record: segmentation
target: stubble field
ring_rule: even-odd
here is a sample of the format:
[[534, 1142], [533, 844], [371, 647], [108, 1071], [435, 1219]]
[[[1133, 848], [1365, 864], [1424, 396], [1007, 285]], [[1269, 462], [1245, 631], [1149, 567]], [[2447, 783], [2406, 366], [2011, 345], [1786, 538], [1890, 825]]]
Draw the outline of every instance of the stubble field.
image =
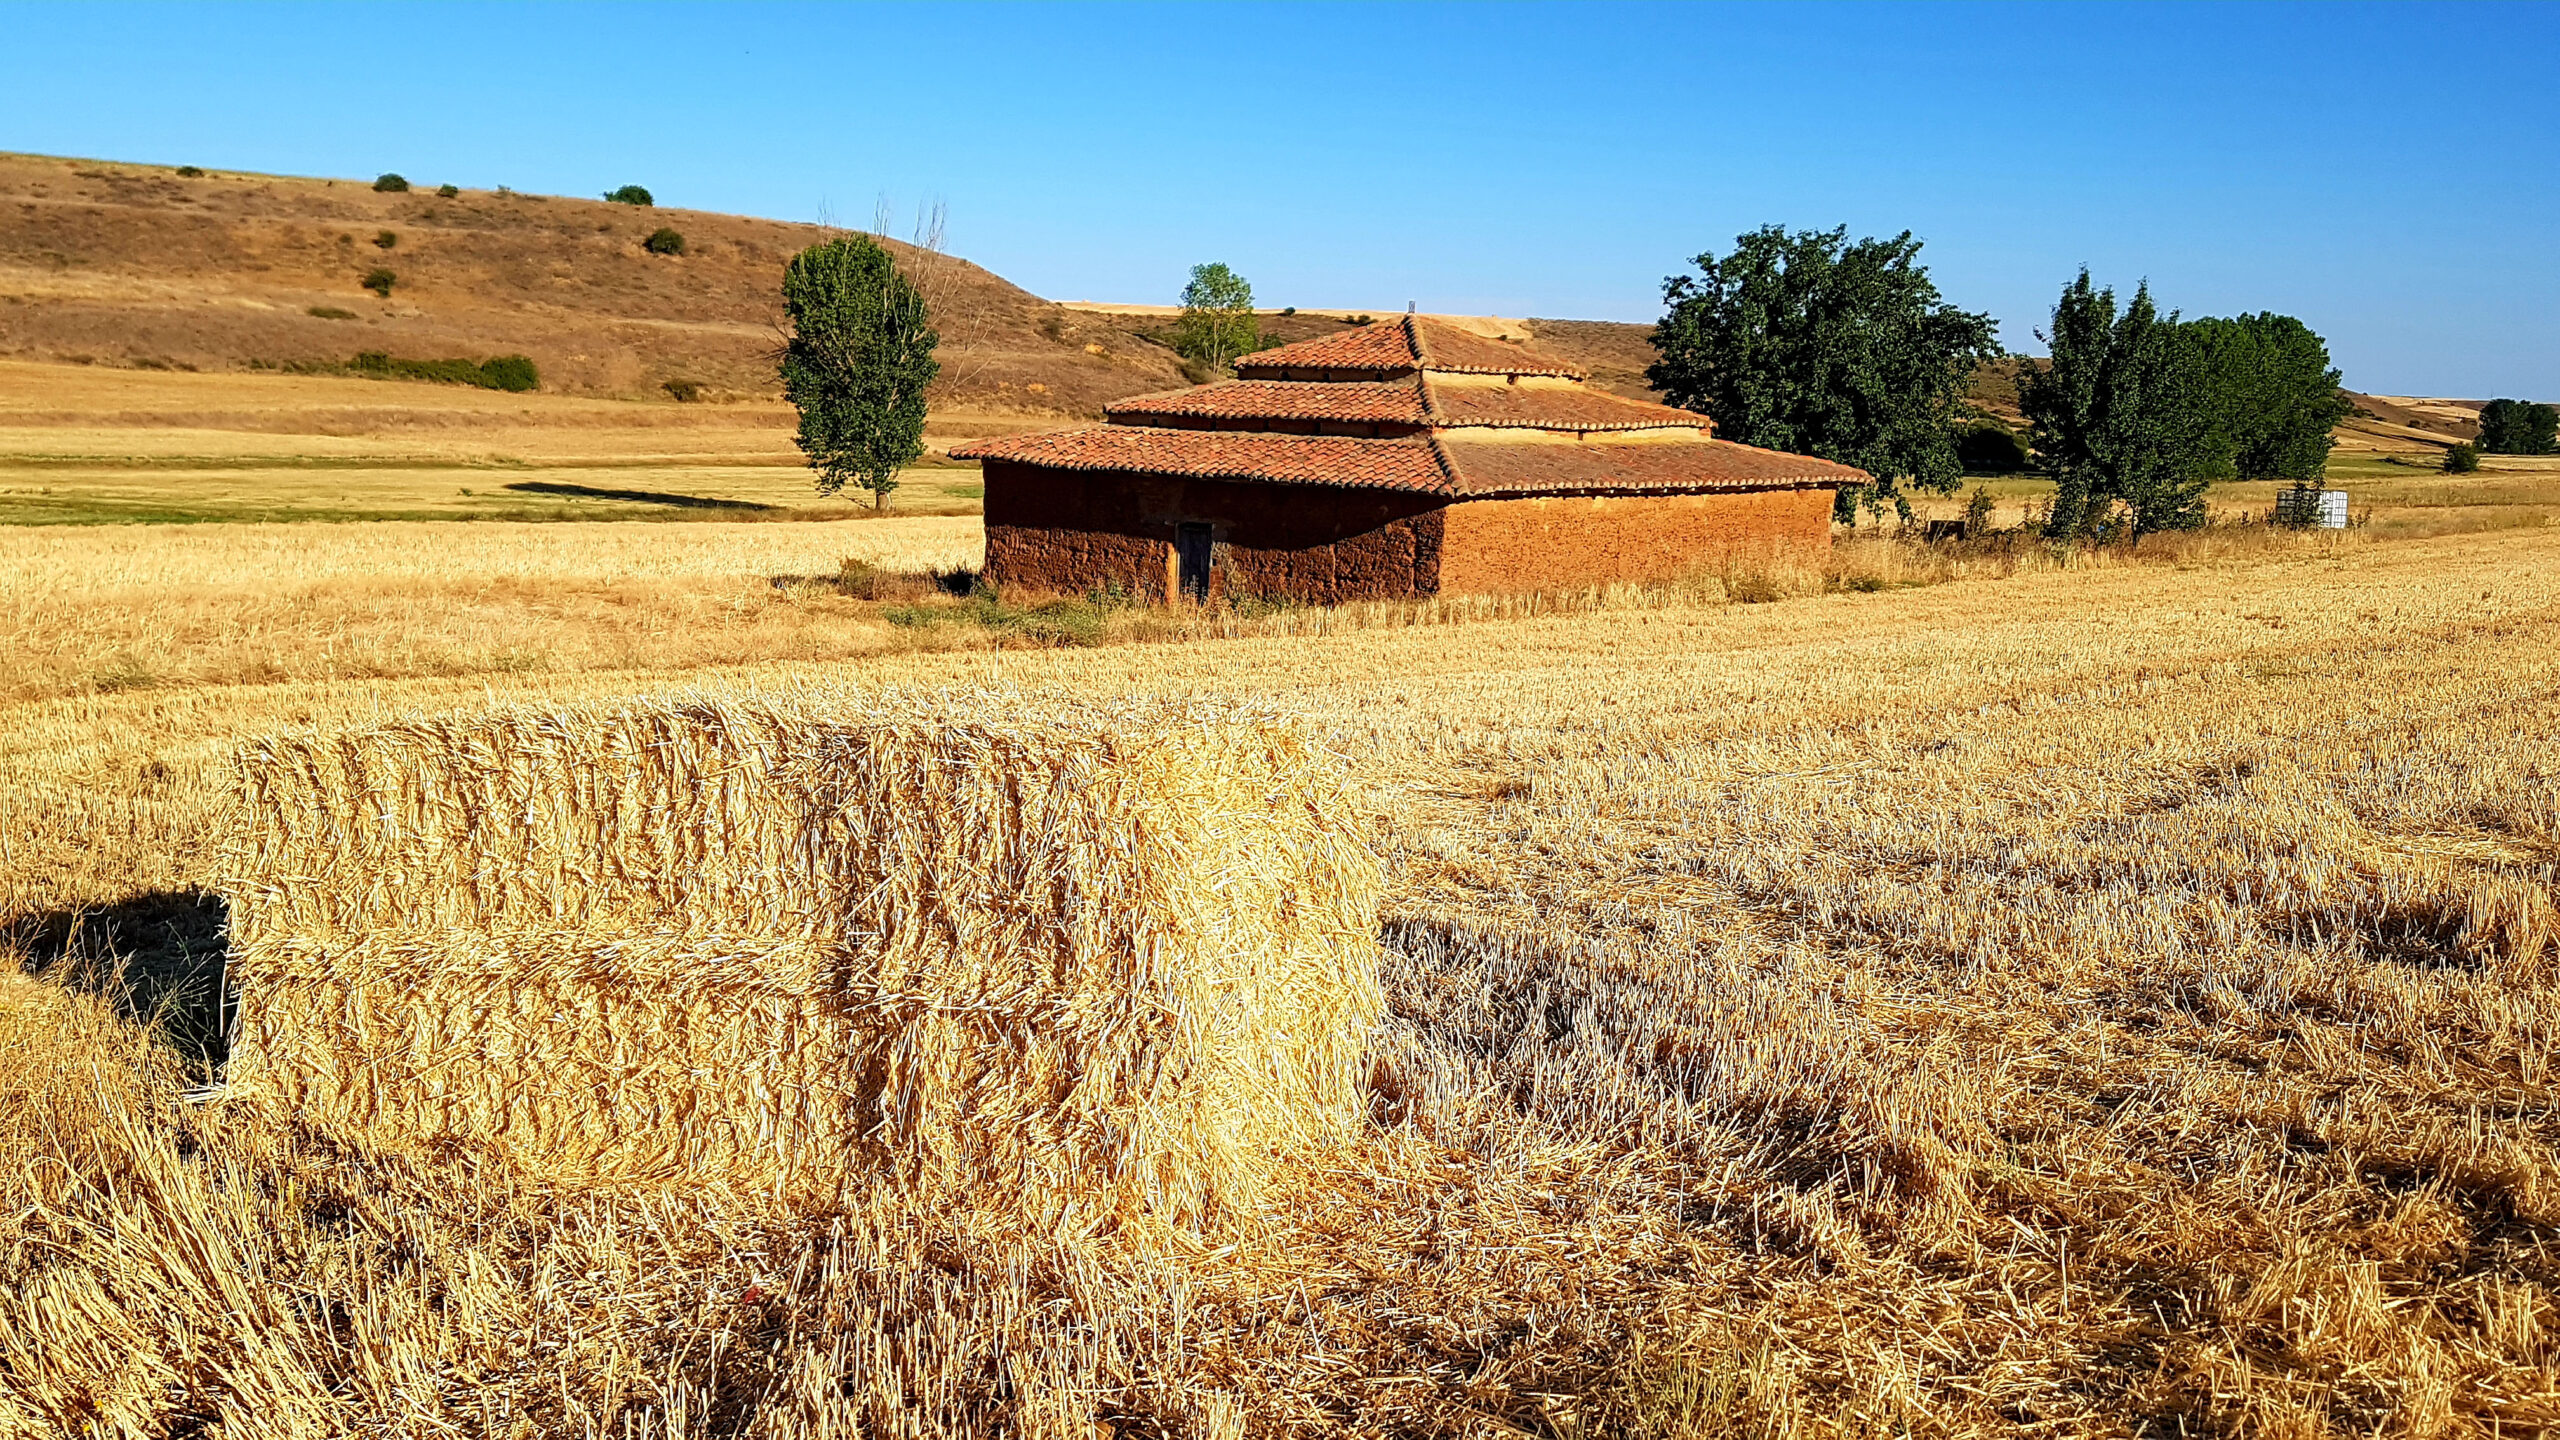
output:
[[[1590, 600], [1563, 614], [1453, 608], [1220, 639], [703, 667], [715, 647], [678, 631], [632, 644], [619, 669], [99, 686], [40, 685], [0, 712], [0, 914], [58, 966], [119, 948], [200, 959], [222, 757], [247, 735], [506, 699], [783, 691], [856, 705], [876, 687], [1225, 696], [1286, 705], [1349, 760], [1394, 876], [1381, 945], [1391, 1016], [1374, 1041], [1369, 1128], [1342, 1152], [1309, 1157], [1270, 1208], [1202, 1241], [1047, 1240], [877, 1197], [822, 1213], [747, 1194], [537, 1186], [476, 1152], [364, 1153], [244, 1102], [178, 1103], [186, 1076], [109, 1012], [47, 981], [0, 989], [8, 1106], [0, 1158], [0, 1425], [31, 1433], [412, 1434], [2530, 1434], [2560, 1424], [2560, 918], [2560, 534], [2545, 528], [2383, 543], [2361, 536], [2193, 546], [2175, 563], [1992, 567], [1932, 584], [1731, 605], [1732, 585]], [[647, 583], [676, 586], [745, 556], [665, 554]], [[69, 607], [59, 635], [120, 634], [110, 606]]]

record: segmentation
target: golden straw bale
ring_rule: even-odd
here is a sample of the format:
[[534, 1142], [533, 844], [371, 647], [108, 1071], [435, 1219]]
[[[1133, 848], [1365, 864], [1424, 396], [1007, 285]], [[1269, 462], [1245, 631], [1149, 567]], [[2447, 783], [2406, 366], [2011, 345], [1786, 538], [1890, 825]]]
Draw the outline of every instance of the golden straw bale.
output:
[[840, 705], [663, 700], [626, 709], [427, 717], [351, 733], [279, 735], [244, 748], [227, 882], [239, 1019], [231, 1080], [372, 1144], [480, 1136], [539, 1173], [807, 1187], [896, 1179], [920, 1187], [1001, 1194], [1047, 1218], [1085, 1225], [1143, 1212], [1187, 1224], [1252, 1198], [1282, 1153], [1337, 1137], [1358, 1113], [1361, 1054], [1380, 1005], [1376, 958], [1378, 867], [1333, 761], [1271, 715], [1205, 707], [1060, 705], [971, 693]]

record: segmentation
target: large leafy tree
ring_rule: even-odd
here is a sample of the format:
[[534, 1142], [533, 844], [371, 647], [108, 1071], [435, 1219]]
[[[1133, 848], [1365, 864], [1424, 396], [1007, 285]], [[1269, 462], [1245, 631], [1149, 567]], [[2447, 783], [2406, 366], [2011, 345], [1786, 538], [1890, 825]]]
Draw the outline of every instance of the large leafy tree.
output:
[[2335, 426], [2353, 407], [2339, 394], [2340, 373], [2331, 366], [2324, 340], [2295, 317], [2263, 312], [2229, 319], [2207, 318], [2186, 323], [2187, 337], [2198, 349], [2205, 379], [2207, 472], [2215, 478], [2314, 480], [2323, 478]]
[[797, 253], [786, 266], [783, 290], [791, 333], [779, 362], [785, 393], [801, 414], [796, 440], [816, 474], [819, 492], [833, 495], [849, 484], [872, 493], [875, 508], [884, 508], [901, 469], [921, 456], [927, 388], [940, 370], [933, 353], [938, 341], [922, 297], [885, 248], [868, 236], [854, 235], [825, 242]]
[[2203, 497], [2216, 459], [2204, 351], [2173, 314], [2162, 317], [2143, 284], [2120, 313], [2113, 290], [2095, 288], [2085, 268], [2062, 293], [2046, 333], [2051, 359], [2021, 371], [2018, 388], [2038, 466], [2055, 482], [2056, 494], [2046, 531], [2049, 538], [2069, 540], [2101, 528], [2120, 501], [2133, 534], [2199, 527], [2207, 516]]
[[2560, 411], [2551, 405], [2511, 399], [2498, 399], [2488, 402], [2482, 409], [2478, 447], [2484, 453], [2528, 455], [2551, 454], [2560, 449]]
[[1175, 349], [1185, 357], [1222, 370], [1261, 345], [1251, 285], [1222, 262], [1195, 265], [1181, 297], [1182, 311], [1175, 330]]
[[[1917, 260], [1921, 245], [1907, 232], [1889, 240], [1848, 241], [1846, 228], [1793, 232], [1769, 225], [1738, 237], [1730, 254], [1695, 256], [1696, 273], [1665, 280], [1666, 313], [1650, 337], [1659, 357], [1646, 374], [1671, 403], [1711, 414], [1721, 437], [1742, 443], [1817, 456], [1862, 468], [1877, 479], [1869, 503], [1907, 508], [1903, 486], [1947, 494], [1961, 480], [1956, 421], [1969, 416], [1964, 393], [1975, 366], [1999, 355], [1992, 317], [1948, 305]], [[1843, 491], [1843, 517], [1854, 514], [1857, 494]]]

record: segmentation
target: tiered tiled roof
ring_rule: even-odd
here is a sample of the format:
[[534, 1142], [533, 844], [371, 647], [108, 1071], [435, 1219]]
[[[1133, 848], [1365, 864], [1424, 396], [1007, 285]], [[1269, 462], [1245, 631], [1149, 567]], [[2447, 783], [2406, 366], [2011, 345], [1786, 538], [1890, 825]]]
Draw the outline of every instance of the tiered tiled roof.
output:
[[1505, 341], [1479, 336], [1439, 321], [1409, 315], [1334, 335], [1246, 355], [1237, 361], [1237, 375], [1247, 379], [1298, 379], [1301, 372], [1370, 372], [1377, 379], [1419, 372], [1550, 377], [1583, 380], [1586, 372]]
[[1375, 433], [1411, 433], [1416, 430], [1482, 426], [1580, 432], [1711, 428], [1706, 416], [1574, 385], [1517, 386], [1443, 382], [1426, 374], [1396, 381], [1330, 382], [1239, 380], [1123, 399], [1105, 407], [1113, 424], [1193, 428], [1268, 429], [1276, 422], [1405, 428]]
[[1383, 489], [1462, 497], [1828, 487], [1865, 483], [1870, 477], [1850, 466], [1711, 439], [1707, 416], [1588, 389], [1581, 372], [1512, 345], [1411, 315], [1243, 358], [1238, 380], [1114, 402], [1104, 427], [991, 440], [953, 449], [955, 458], [1012, 461], [1062, 470], [1107, 471], [1300, 485]]

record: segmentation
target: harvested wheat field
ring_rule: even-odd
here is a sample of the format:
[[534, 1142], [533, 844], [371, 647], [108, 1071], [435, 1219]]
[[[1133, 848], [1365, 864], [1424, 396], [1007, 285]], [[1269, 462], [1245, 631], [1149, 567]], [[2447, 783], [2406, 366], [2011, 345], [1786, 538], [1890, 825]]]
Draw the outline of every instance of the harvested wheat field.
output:
[[[2560, 1425], [2560, 533], [2542, 528], [2426, 539], [2295, 537], [2120, 563], [1981, 567], [1743, 605], [1756, 580], [1550, 607], [1453, 605], [1142, 643], [700, 668], [696, 649], [618, 671], [52, 689], [0, 708], [0, 911], [49, 977], [0, 979], [0, 1433], [232, 1436], [1479, 1435], [2530, 1435]], [[238, 1085], [187, 1097], [191, 1062], [57, 977], [130, 951], [164, 970], [200, 959], [218, 922], [237, 754], [260, 738], [719, 702], [853, 715], [958, 690], [1022, 716], [1155, 700], [1284, 712], [1306, 745], [1345, 758], [1343, 809], [1379, 814], [1381, 1020], [1364, 1038], [1357, 1125], [1270, 1154], [1269, 1183], [1201, 1223], [1027, 1224], [891, 1182], [783, 1193], [747, 1166], [669, 1184], [553, 1174], [472, 1133], [367, 1138]], [[652, 1003], [717, 1013], [719, 995], [671, 988]]]

